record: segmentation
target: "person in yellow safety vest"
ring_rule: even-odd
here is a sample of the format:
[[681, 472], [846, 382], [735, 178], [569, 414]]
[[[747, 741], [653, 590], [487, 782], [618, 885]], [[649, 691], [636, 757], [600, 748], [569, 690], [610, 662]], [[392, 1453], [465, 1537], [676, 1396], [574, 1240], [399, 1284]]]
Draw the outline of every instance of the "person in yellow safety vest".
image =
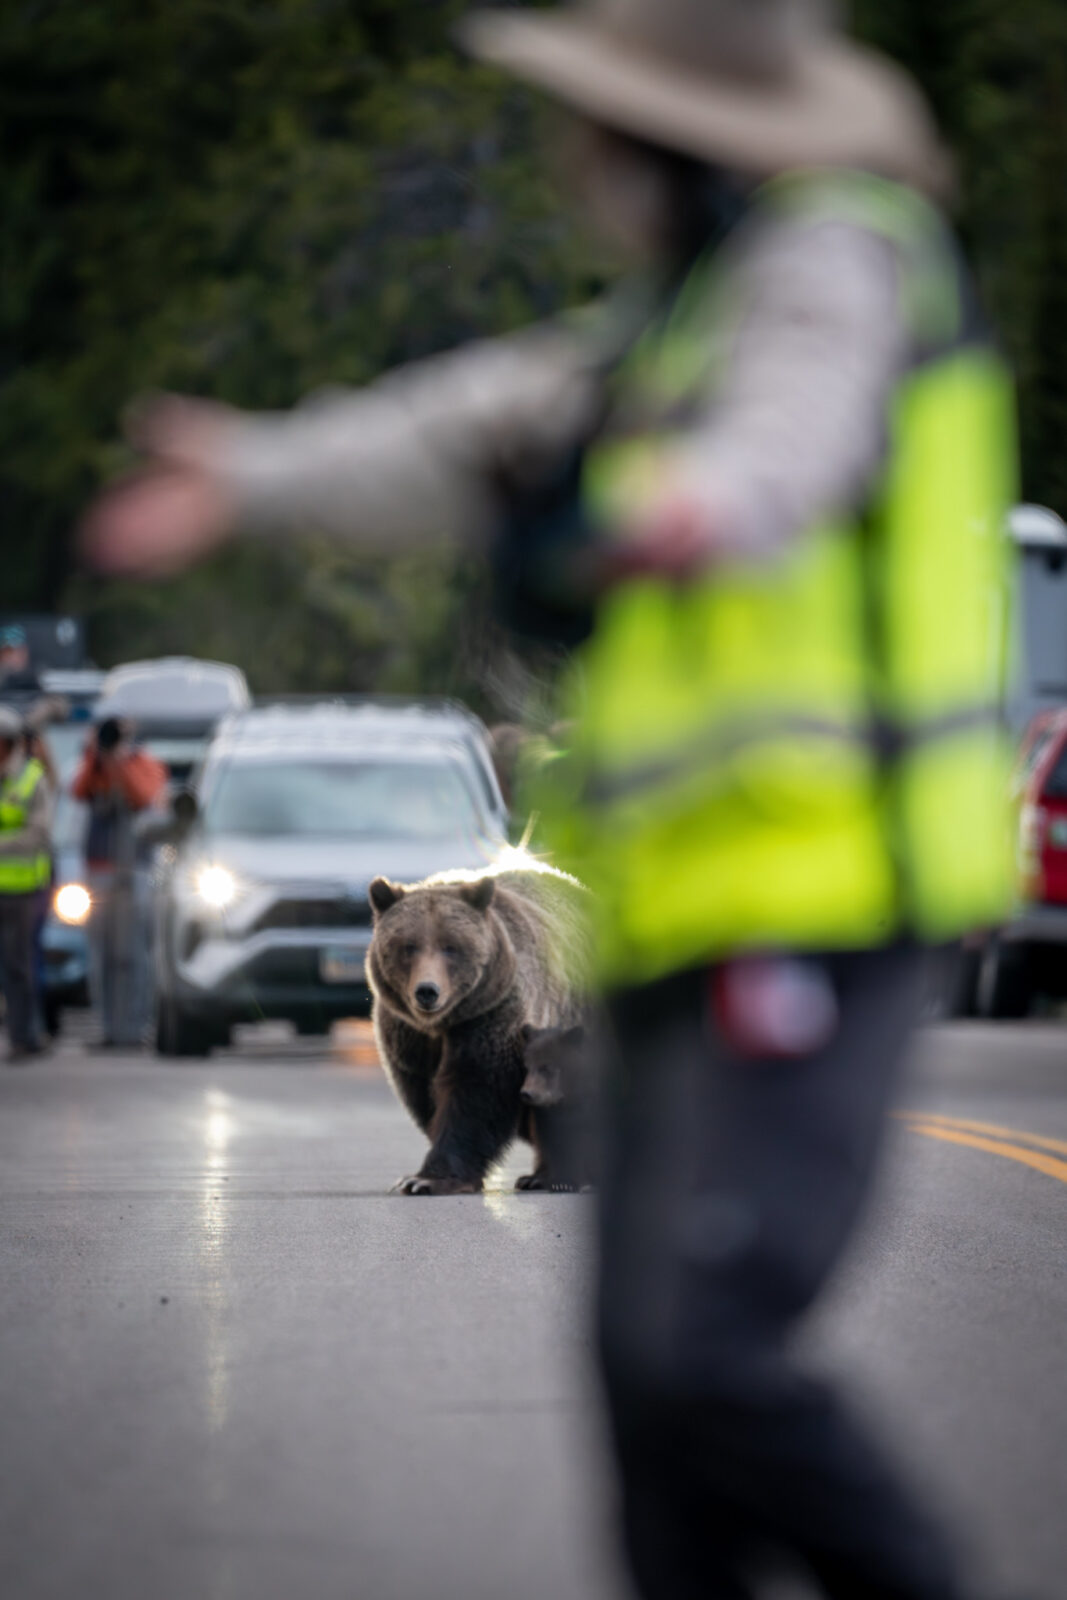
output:
[[0, 706], [0, 966], [9, 1039], [9, 1063], [27, 1063], [42, 1050], [34, 973], [35, 938], [40, 892], [50, 882], [52, 798], [41, 762], [25, 755], [22, 720], [10, 707]]
[[1011, 576], [1001, 530], [1015, 471], [1011, 385], [977, 318], [967, 275], [937, 205], [951, 187], [947, 160], [918, 91], [888, 62], [849, 43], [817, 0], [594, 0], [571, 10], [511, 9], [468, 19], [467, 47], [563, 100], [579, 118], [568, 168], [586, 209], [635, 259], [635, 275], [607, 308], [471, 347], [285, 415], [262, 418], [177, 399], [140, 411], [134, 436], [155, 470], [104, 497], [85, 526], [89, 555], [110, 570], [165, 570], [213, 547], [235, 527], [316, 526], [391, 550], [439, 537], [491, 542], [512, 616], [574, 647], [554, 716], [574, 728], [570, 750], [540, 764], [531, 805], [558, 857], [597, 891], [601, 975], [614, 1028], [601, 1221], [599, 1345], [621, 1482], [627, 1557], [645, 1600], [758, 1594], [769, 1563], [790, 1563], [825, 1595], [873, 1600], [952, 1600], [962, 1592], [944, 1539], [835, 1391], [793, 1362], [787, 1340], [839, 1259], [863, 1206], [920, 988], [921, 948], [1000, 914], [1011, 894], [1000, 676]]

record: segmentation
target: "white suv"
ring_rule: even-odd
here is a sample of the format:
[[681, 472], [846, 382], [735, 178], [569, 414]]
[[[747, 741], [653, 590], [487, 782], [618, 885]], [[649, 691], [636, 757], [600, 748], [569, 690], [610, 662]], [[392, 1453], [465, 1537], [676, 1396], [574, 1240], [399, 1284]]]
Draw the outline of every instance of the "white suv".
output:
[[491, 763], [485, 728], [468, 710], [452, 702], [369, 702], [273, 706], [244, 713], [222, 724], [205, 757], [195, 809], [187, 800], [185, 836], [162, 854], [156, 943], [158, 1051], [166, 1055], [199, 1055], [226, 1041], [235, 1021], [285, 1017], [303, 1033], [322, 1033], [339, 1017], [367, 1014], [371, 1002], [363, 968], [372, 928], [366, 887], [378, 874], [409, 882], [442, 870], [487, 865], [506, 842], [507, 814]]

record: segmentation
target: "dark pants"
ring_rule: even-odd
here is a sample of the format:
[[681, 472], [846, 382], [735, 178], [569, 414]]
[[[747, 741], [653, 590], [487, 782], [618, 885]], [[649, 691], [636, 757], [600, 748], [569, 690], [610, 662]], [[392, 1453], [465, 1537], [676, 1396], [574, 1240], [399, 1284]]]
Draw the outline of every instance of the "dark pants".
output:
[[791, 1061], [740, 1059], [710, 1019], [708, 972], [681, 975], [619, 996], [612, 1009], [618, 1066], [609, 1095], [599, 1317], [601, 1354], [621, 1476], [626, 1543], [639, 1590], [646, 1600], [736, 1600], [759, 1592], [759, 1573], [782, 1560], [805, 1573], [836, 1600], [953, 1600], [959, 1593], [941, 1537], [907, 1495], [861, 1426], [834, 1392], [800, 1370], [789, 1355], [788, 1338], [840, 1257], [867, 1194], [921, 983], [917, 952], [900, 949], [827, 958], [841, 1014], [836, 1036], [819, 1054]]
[[151, 977], [149, 891], [148, 873], [135, 868], [118, 868], [94, 864], [87, 869], [93, 909], [88, 925], [91, 999], [100, 1019], [102, 1041], [137, 1049], [143, 1044], [151, 1002]]
[[33, 893], [25, 894], [0, 894], [0, 970], [7, 1013], [7, 1029], [12, 1046], [17, 1048], [34, 1047], [39, 1043], [34, 965], [35, 959], [35, 925], [37, 898]]
[[53, 895], [53, 881], [34, 893], [33, 924], [33, 973], [34, 1001], [38, 1032], [43, 1027], [45, 1032], [51, 1032], [46, 1015], [46, 1001], [47, 977], [43, 936]]

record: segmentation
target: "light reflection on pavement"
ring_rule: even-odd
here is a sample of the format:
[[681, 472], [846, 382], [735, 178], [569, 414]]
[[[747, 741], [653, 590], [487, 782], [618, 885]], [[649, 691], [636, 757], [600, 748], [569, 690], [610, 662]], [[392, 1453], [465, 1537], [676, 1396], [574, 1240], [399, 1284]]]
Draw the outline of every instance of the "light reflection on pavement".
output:
[[[437, 1600], [609, 1600], [620, 1595], [604, 1538], [607, 1498], [595, 1394], [588, 1380], [591, 1201], [581, 1196], [515, 1194], [510, 1187], [530, 1155], [517, 1150], [483, 1196], [407, 1200], [386, 1194], [393, 1180], [419, 1163], [423, 1142], [370, 1062], [365, 1028], [347, 1033], [335, 1054], [278, 1030], [258, 1032], [206, 1063], [83, 1053], [76, 1035], [40, 1067], [0, 1077], [0, 1359], [3, 1591], [19, 1600], [293, 1600], [407, 1600], [426, 1591]], [[881, 1200], [867, 1234], [806, 1339], [815, 1360], [832, 1355], [969, 1529], [987, 1585], [1056, 1597], [1067, 1562], [1058, 1398], [1067, 1391], [1064, 1185], [1017, 1162], [912, 1130], [979, 1123], [1067, 1141], [1067, 1052], [1059, 1028], [930, 1029], [892, 1137]]]

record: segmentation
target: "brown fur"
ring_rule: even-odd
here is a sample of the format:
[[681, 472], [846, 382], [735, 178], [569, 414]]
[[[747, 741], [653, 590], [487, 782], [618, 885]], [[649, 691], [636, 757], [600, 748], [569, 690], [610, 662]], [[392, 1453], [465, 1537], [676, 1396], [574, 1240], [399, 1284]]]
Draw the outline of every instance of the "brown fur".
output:
[[369, 890], [376, 925], [367, 963], [380, 1056], [399, 1096], [432, 1143], [420, 1172], [397, 1185], [407, 1193], [450, 1193], [479, 1191], [486, 1173], [517, 1133], [524, 1073], [523, 1028], [567, 1025], [580, 1017], [587, 954], [582, 887], [532, 861], [520, 868], [486, 873], [445, 875], [408, 888], [377, 879]]
[[590, 1188], [595, 1164], [592, 1151], [591, 1104], [593, 1098], [589, 1040], [583, 1025], [567, 1027], [524, 1029], [524, 1079], [521, 1095], [524, 1108], [519, 1133], [531, 1143], [535, 1154], [535, 1171], [516, 1180], [516, 1189], [568, 1191]]

